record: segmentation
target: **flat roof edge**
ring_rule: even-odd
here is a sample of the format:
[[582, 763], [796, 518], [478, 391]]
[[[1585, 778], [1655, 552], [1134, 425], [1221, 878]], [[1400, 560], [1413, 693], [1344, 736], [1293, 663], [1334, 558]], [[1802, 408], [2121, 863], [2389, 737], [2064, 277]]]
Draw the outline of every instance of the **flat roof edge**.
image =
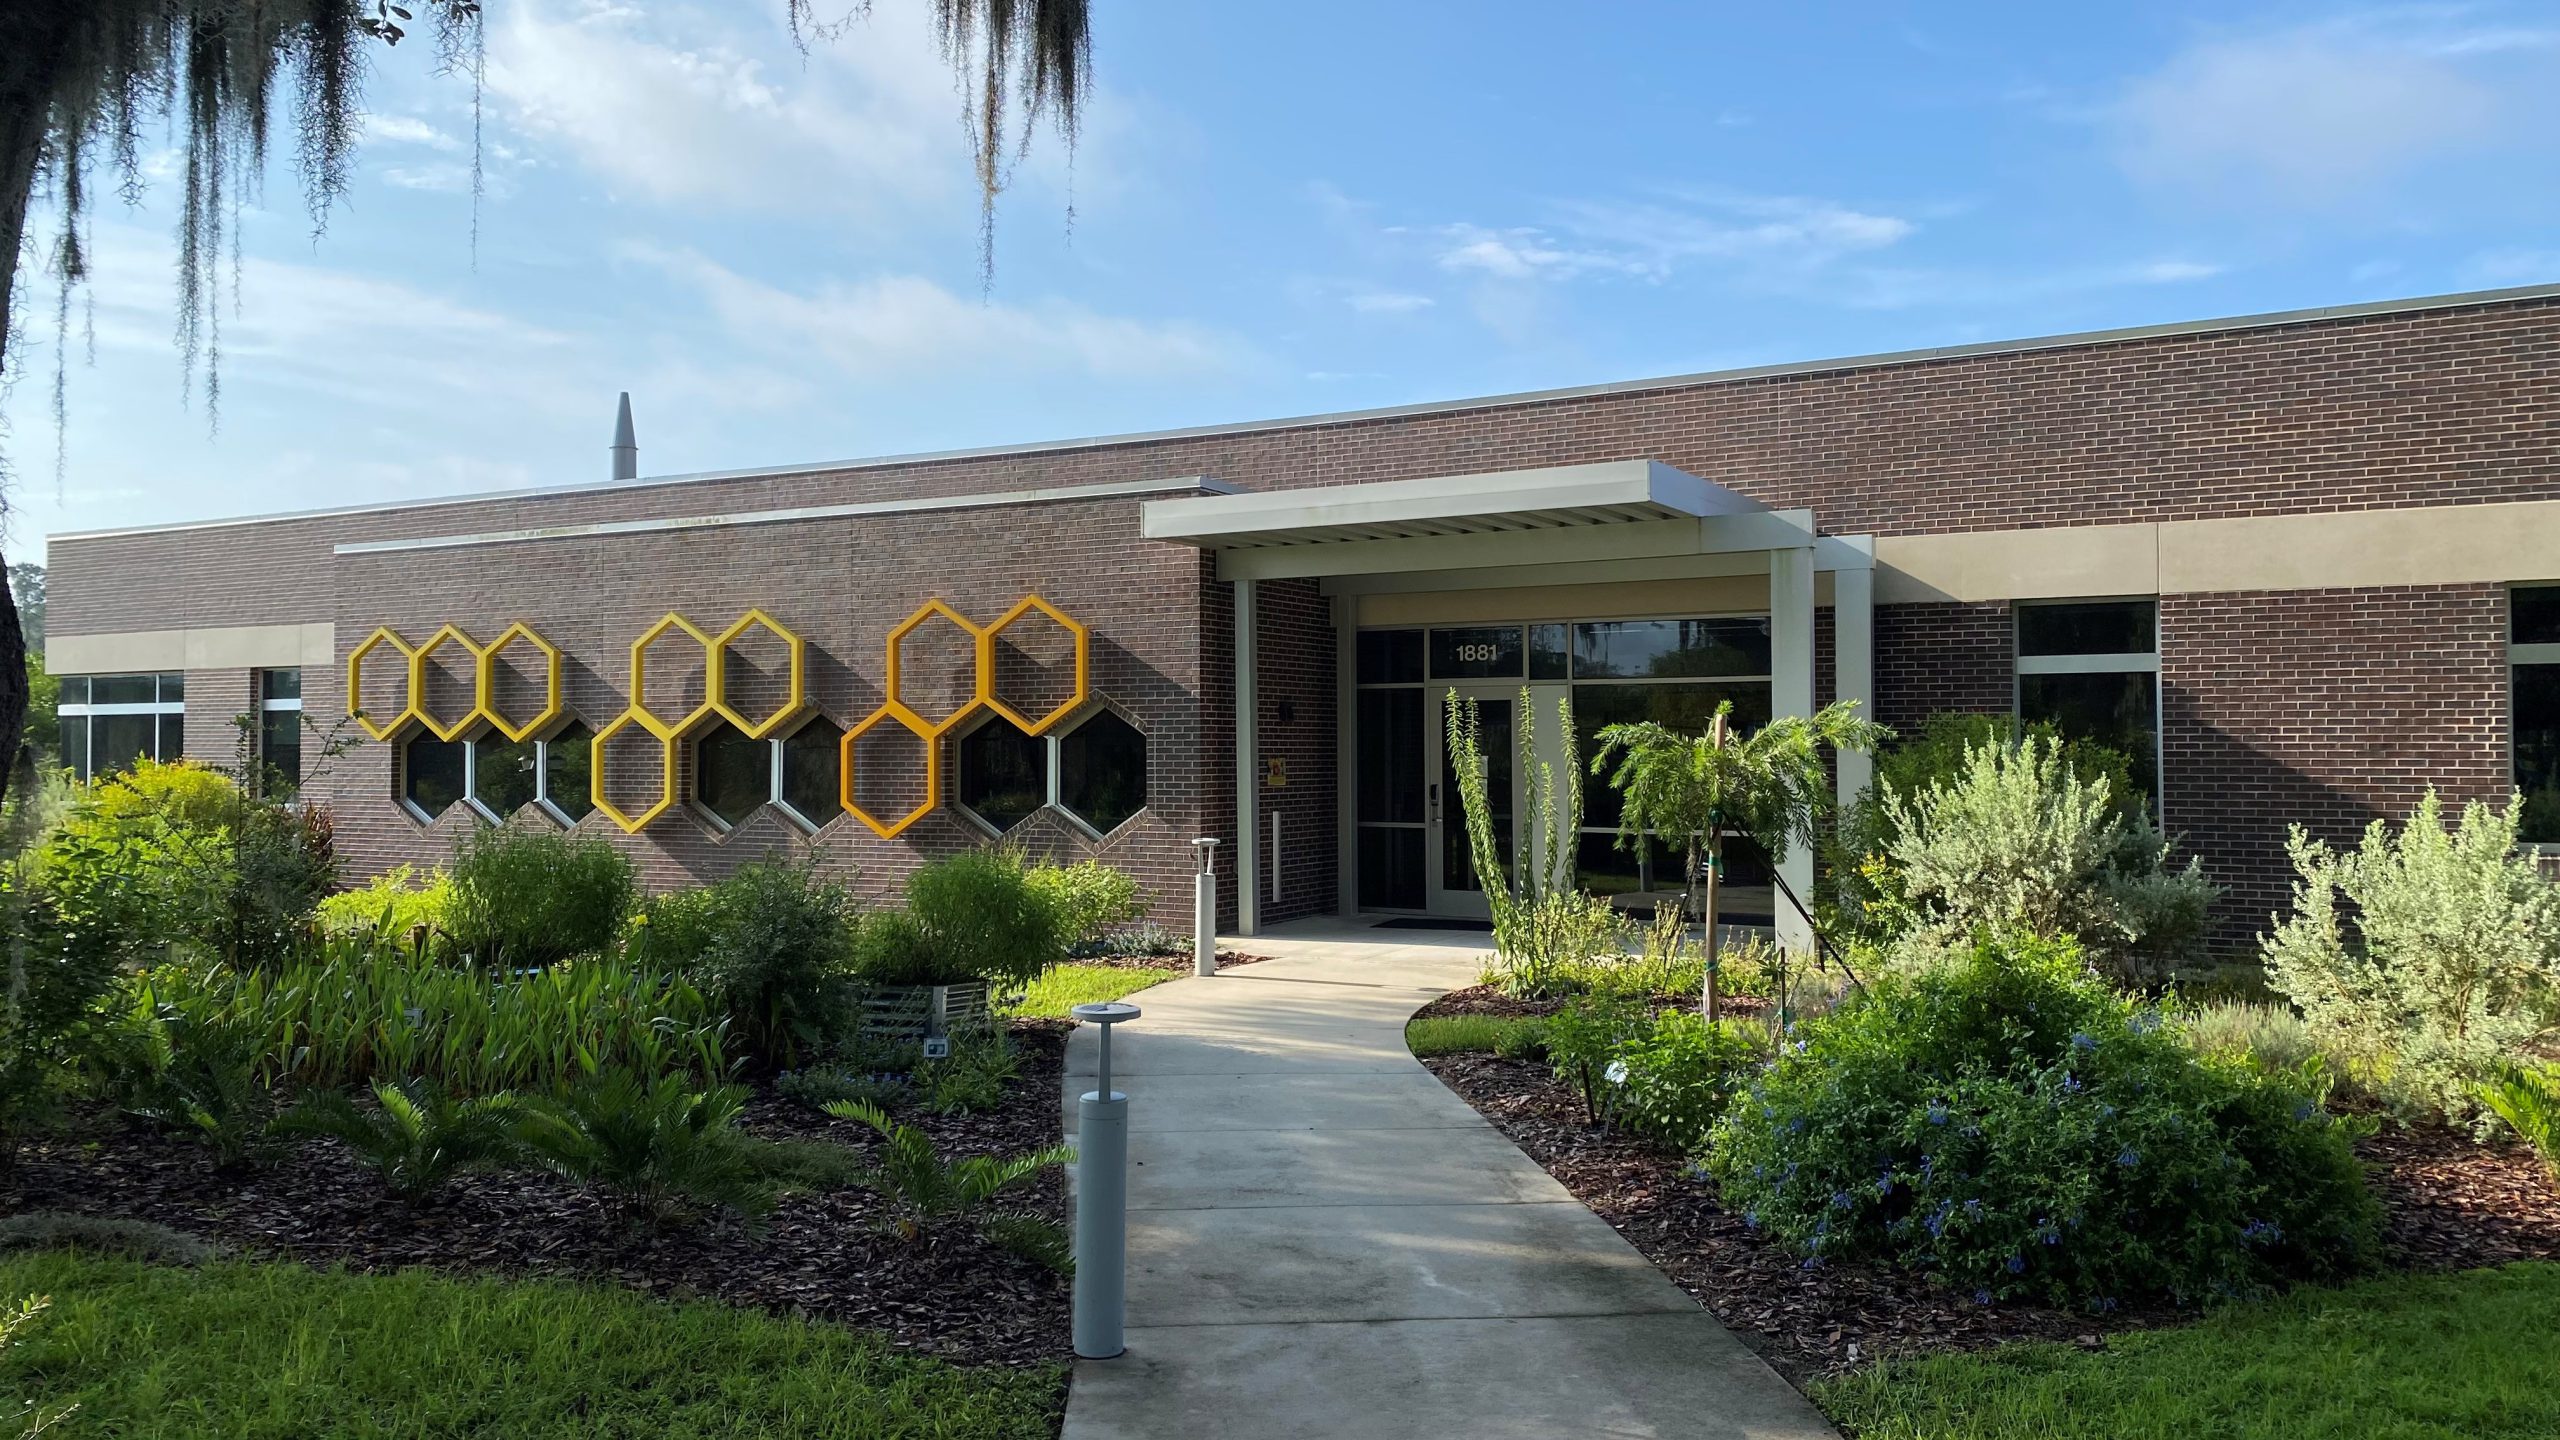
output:
[[2560, 299], [2560, 283], [2542, 284], [1867, 354], [1373, 408], [1149, 431], [807, 463], [523, 488], [308, 510], [64, 532], [47, 537], [47, 543], [438, 508], [506, 500], [545, 498], [740, 480], [837, 473], [1044, 454], [1057, 454], [1293, 429], [1316, 429], [1397, 419], [1825, 373], [2283, 327], [2309, 323]]

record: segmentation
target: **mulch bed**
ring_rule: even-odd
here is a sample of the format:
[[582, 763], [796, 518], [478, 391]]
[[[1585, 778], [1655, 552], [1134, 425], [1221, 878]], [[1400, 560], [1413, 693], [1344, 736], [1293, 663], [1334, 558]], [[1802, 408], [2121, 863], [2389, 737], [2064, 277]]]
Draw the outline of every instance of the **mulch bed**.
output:
[[[0, 1189], [0, 1212], [65, 1211], [153, 1220], [247, 1254], [372, 1271], [407, 1267], [575, 1278], [671, 1297], [695, 1297], [877, 1329], [897, 1346], [969, 1364], [1023, 1366], [1070, 1359], [1070, 1284], [1063, 1276], [983, 1241], [968, 1225], [948, 1225], [911, 1244], [886, 1231], [887, 1205], [862, 1190], [788, 1197], [757, 1230], [725, 1214], [694, 1225], [650, 1229], [616, 1213], [593, 1193], [542, 1175], [514, 1172], [467, 1175], [413, 1213], [386, 1199], [377, 1181], [333, 1142], [312, 1142], [275, 1167], [232, 1174], [217, 1171], [202, 1146], [96, 1113], [63, 1134], [27, 1142], [15, 1174]], [[931, 1132], [946, 1155], [1013, 1153], [1059, 1142], [1064, 1023], [1025, 1022], [1014, 1028], [1023, 1063], [994, 1111], [943, 1118], [913, 1106], [898, 1117]], [[868, 1150], [877, 1143], [872, 1131], [760, 1091], [748, 1108], [747, 1129], [774, 1138], [827, 1138]], [[1007, 1206], [1067, 1220], [1063, 1175], [1054, 1169], [1005, 1196]]]
[[[1078, 958], [1071, 963], [1106, 966], [1117, 968], [1154, 970], [1185, 974], [1192, 973], [1194, 966], [1192, 957], [1186, 954], [1177, 956], [1099, 956]], [[1270, 957], [1222, 950], [1217, 953], [1217, 967], [1220, 971], [1260, 962]]]
[[[1586, 1122], [1579, 1095], [1540, 1063], [1459, 1054], [1422, 1062], [1782, 1374], [1799, 1386], [1887, 1356], [1979, 1349], [2015, 1340], [2053, 1340], [2099, 1349], [2108, 1335], [2192, 1318], [2167, 1305], [2120, 1310], [2102, 1317], [2017, 1303], [1980, 1306], [1907, 1273], [1848, 1264], [1811, 1269], [1720, 1207], [1713, 1183], [1646, 1143]], [[2560, 1193], [2529, 1159], [2439, 1131], [2390, 1131], [2361, 1146], [2386, 1209], [2385, 1232], [2394, 1263], [2415, 1268], [2462, 1268], [2525, 1259], [2560, 1259]], [[1489, 1013], [1463, 990], [1422, 1011], [1456, 1000], [1444, 1013]]]

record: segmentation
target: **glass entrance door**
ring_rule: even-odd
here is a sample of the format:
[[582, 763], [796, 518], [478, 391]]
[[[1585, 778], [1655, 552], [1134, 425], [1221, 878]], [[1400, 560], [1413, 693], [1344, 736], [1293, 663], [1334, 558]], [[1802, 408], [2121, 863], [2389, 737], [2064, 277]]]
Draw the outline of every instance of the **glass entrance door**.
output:
[[[1458, 765], [1447, 744], [1447, 691], [1440, 692], [1424, 707], [1431, 725], [1425, 739], [1430, 781], [1426, 796], [1425, 865], [1428, 910], [1433, 914], [1477, 918], [1490, 916], [1490, 907], [1478, 876], [1463, 805]], [[1486, 799], [1501, 866], [1506, 872], [1516, 856], [1517, 789], [1515, 724], [1516, 690], [1510, 687], [1456, 687], [1461, 702], [1476, 705]]]

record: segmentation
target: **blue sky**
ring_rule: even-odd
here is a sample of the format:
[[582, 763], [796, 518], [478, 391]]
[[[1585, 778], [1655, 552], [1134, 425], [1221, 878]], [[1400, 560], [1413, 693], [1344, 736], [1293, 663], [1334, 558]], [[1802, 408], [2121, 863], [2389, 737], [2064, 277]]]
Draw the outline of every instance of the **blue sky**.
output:
[[1820, 5], [1329, 3], [1264, 6], [1094, 0], [1098, 88], [1073, 165], [1051, 136], [1035, 142], [1002, 206], [994, 286], [979, 288], [974, 195], [956, 96], [924, 25], [930, 0], [876, 0], [869, 22], [803, 60], [782, 30], [782, 0], [490, 0], [484, 202], [471, 246], [469, 88], [409, 45], [382, 60], [353, 193], [316, 243], [285, 169], [246, 220], [241, 308], [226, 318], [221, 428], [184, 404], [172, 333], [168, 158], [140, 208], [100, 206], [94, 295], [75, 302], [66, 448], [56, 480], [50, 293], [22, 276], [23, 368], [8, 400], [13, 555], [52, 531], [600, 479], [616, 389], [634, 392], [645, 473], [677, 473], [1230, 421], [1921, 346], [2560, 280], [2560, 15], [2546, 5]]

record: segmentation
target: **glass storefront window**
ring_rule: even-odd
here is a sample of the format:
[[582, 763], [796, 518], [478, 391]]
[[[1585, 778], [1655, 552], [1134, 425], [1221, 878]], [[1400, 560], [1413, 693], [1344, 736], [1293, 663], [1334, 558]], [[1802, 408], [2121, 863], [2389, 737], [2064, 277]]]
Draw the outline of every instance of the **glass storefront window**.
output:
[[1524, 654], [1522, 630], [1519, 626], [1433, 628], [1429, 633], [1429, 675], [1432, 680], [1517, 679], [1524, 675]]

